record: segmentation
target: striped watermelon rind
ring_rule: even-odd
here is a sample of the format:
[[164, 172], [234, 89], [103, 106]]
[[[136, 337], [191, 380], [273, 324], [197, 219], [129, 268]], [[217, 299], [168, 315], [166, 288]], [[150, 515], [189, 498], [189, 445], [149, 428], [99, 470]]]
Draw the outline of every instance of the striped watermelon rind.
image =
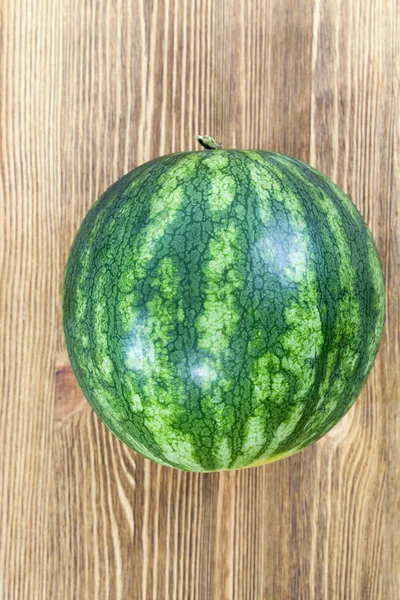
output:
[[271, 151], [212, 150], [167, 155], [140, 166], [112, 185], [90, 209], [74, 241], [66, 268], [63, 298], [64, 331], [71, 364], [83, 392], [99, 417], [123, 442], [147, 458], [183, 470], [207, 472], [255, 466], [293, 454], [324, 436], [348, 410], [359, 394], [374, 363], [383, 328], [385, 296], [382, 269], [371, 234], [354, 204], [333, 182], [305, 163]]

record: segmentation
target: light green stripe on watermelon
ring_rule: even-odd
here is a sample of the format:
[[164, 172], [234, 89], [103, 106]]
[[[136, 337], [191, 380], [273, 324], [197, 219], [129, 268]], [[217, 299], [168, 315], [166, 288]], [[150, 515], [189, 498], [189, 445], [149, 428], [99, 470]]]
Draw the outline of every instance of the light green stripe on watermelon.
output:
[[[354, 270], [350, 260], [352, 249], [342, 224], [342, 219], [335, 204], [327, 202], [325, 197], [320, 193], [314, 193], [313, 200], [325, 216], [327, 224], [334, 237], [336, 249], [338, 255], [339, 277], [341, 292], [335, 306], [336, 317], [329, 334], [332, 349], [329, 353], [324, 378], [319, 382], [318, 399], [315, 408], [324, 410], [317, 410], [303, 426], [306, 442], [307, 437], [326, 424], [337, 407], [346, 386], [346, 382], [353, 376], [360, 357], [359, 337], [360, 333], [360, 301], [356, 294]], [[295, 165], [289, 167], [297, 178], [303, 181], [306, 186], [311, 187], [310, 182], [303, 170]], [[340, 362], [341, 374], [332, 381], [334, 370]], [[288, 169], [287, 161], [284, 161], [284, 168]], [[283, 158], [274, 159], [282, 163]], [[343, 340], [349, 342], [343, 345]]]
[[[135, 415], [138, 404], [146, 428], [167, 462], [191, 470], [198, 470], [202, 468], [195, 458], [191, 434], [186, 434], [174, 426], [184, 397], [184, 385], [177, 366], [171, 363], [167, 346], [174, 343], [176, 320], [183, 319], [182, 309], [179, 305], [179, 280], [173, 259], [161, 255], [151, 286], [156, 292], [143, 308], [142, 302], [137, 303], [137, 293], [126, 294], [120, 304], [122, 313], [120, 317], [126, 334], [124, 354], [126, 366], [130, 371], [124, 375], [125, 387], [133, 391], [130, 407]], [[168, 177], [164, 174], [158, 180], [158, 191], [151, 196], [148, 224], [135, 239], [135, 243], [125, 258], [127, 265], [122, 280], [125, 291], [139, 285], [145, 276], [147, 268], [161, 248], [170, 227], [183, 207], [185, 185], [202, 158], [198, 155], [191, 155], [182, 159], [168, 171]]]
[[[337, 343], [338, 319], [340, 319], [340, 305], [346, 293], [342, 286], [343, 280], [343, 274], [340, 267], [340, 254], [336, 237], [330, 226], [329, 217], [323, 207], [319, 204], [316, 193], [310, 195], [308, 188], [308, 173], [303, 171], [294, 175], [295, 166], [287, 161], [282, 165], [282, 157], [274, 155], [270, 161], [270, 166], [286, 187], [293, 187], [302, 206], [309, 229], [310, 242], [309, 246], [311, 261], [316, 269], [318, 285], [318, 296], [316, 300], [316, 305], [320, 314], [324, 343], [315, 363], [316, 369], [316, 380], [307, 397], [307, 408], [289, 438], [276, 449], [277, 454], [284, 453], [291, 449], [296, 452], [305, 436], [309, 436], [314, 416], [319, 420], [329, 419], [338, 402], [338, 396], [332, 393], [325, 394], [324, 390], [330, 386], [333, 372], [337, 363], [338, 348]], [[340, 384], [344, 381], [341, 373], [336, 377]], [[314, 226], [318, 221], [318, 229]], [[318, 403], [320, 408], [316, 410]]]
[[[176, 307], [179, 302], [179, 280], [176, 276], [173, 261], [166, 257], [159, 262], [157, 274], [152, 283], [158, 292], [147, 304], [148, 309], [147, 314], [143, 315], [143, 323], [138, 320], [133, 324], [131, 335], [127, 343], [132, 348], [127, 350], [127, 367], [140, 372], [144, 382], [140, 389], [143, 399], [144, 422], [147, 429], [162, 450], [163, 457], [169, 462], [193, 470], [201, 469], [201, 465], [197, 462], [191, 434], [186, 434], [174, 427], [178, 411], [182, 411], [182, 400], [185, 395], [183, 379], [179, 378], [179, 370], [170, 362], [168, 345], [175, 343], [176, 331]], [[152, 340], [150, 345], [148, 340]]]
[[[282, 237], [286, 236], [289, 242], [285, 248], [272, 244], [270, 236], [257, 241], [257, 249], [265, 263], [265, 269], [268, 265], [279, 263], [282, 279], [280, 283], [284, 287], [294, 284], [297, 292], [284, 308], [284, 317], [287, 327], [280, 340], [283, 352], [282, 357], [269, 351], [257, 358], [254, 363], [252, 378], [254, 389], [254, 396], [257, 400], [253, 414], [247, 424], [241, 455], [234, 463], [234, 467], [242, 467], [252, 461], [262, 462], [274, 454], [277, 447], [289, 437], [304, 412], [303, 400], [308, 396], [316, 377], [315, 360], [321, 351], [323, 339], [317, 304], [316, 272], [310, 261], [308, 231], [301, 205], [297, 197], [289, 190], [284, 191], [278, 178], [265, 168], [265, 162], [256, 152], [246, 152], [246, 156], [251, 159], [250, 179], [259, 199], [260, 207], [260, 214], [265, 225], [276, 226], [276, 213], [279, 209], [287, 218], [282, 231]], [[286, 404], [288, 410], [287, 415], [274, 432], [270, 428], [270, 410], [265, 411], [266, 399], [271, 406]], [[302, 384], [297, 393], [293, 387], [293, 380], [302, 380]], [[272, 207], [272, 198], [278, 206]]]
[[364, 376], [367, 376], [372, 367], [376, 357], [383, 330], [385, 313], [385, 293], [384, 282], [382, 274], [382, 266], [372, 237], [368, 232], [367, 240], [368, 246], [368, 254], [373, 290], [373, 299], [372, 308], [375, 314], [375, 322], [373, 328], [373, 332], [368, 349], [368, 359], [365, 366]]
[[[362, 378], [364, 381], [371, 369], [376, 357], [377, 351], [382, 334], [385, 310], [385, 294], [382, 268], [375, 244], [371, 234], [355, 205], [345, 193], [338, 186], [333, 185], [333, 189], [337, 198], [345, 206], [352, 217], [353, 223], [361, 231], [363, 236], [365, 264], [368, 265], [368, 275], [367, 286], [369, 286], [370, 303], [368, 312], [370, 316], [369, 320], [367, 350], [363, 367]], [[353, 248], [351, 255], [355, 265], [357, 259]], [[321, 177], [325, 182], [329, 182], [329, 179], [322, 175]], [[314, 173], [318, 172], [313, 169]]]
[[218, 469], [230, 464], [232, 455], [231, 441], [227, 433], [227, 420], [230, 416], [223, 401], [226, 392], [235, 384], [224, 370], [224, 363], [229, 359], [233, 360], [230, 342], [240, 316], [236, 303], [236, 292], [243, 284], [237, 274], [237, 266], [240, 259], [236, 250], [238, 243], [238, 232], [233, 219], [229, 217], [227, 210], [235, 199], [236, 188], [235, 181], [223, 169], [228, 166], [228, 157], [218, 154], [211, 154], [203, 160], [203, 164], [208, 168], [210, 180], [210, 192], [207, 199], [210, 213], [214, 214], [215, 224], [206, 252], [207, 258], [203, 265], [204, 281], [203, 292], [205, 296], [202, 312], [195, 323], [198, 336], [197, 346], [203, 356], [194, 362], [191, 367], [191, 374], [195, 382], [202, 390], [202, 411], [212, 414], [215, 423], [210, 432], [210, 439], [213, 449], [212, 467]]

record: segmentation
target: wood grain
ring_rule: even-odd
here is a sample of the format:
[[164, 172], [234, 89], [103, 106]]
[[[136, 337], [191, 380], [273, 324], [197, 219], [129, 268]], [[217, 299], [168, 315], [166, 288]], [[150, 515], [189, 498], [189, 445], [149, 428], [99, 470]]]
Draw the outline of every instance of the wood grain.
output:
[[[0, 1], [0, 100], [1, 272], [0, 305], [1, 359], [0, 458], [1, 479], [0, 598], [13, 599], [154, 599], [395, 600], [400, 597], [400, 366], [400, 227], [399, 14], [397, 0], [246, 0], [74, 0]], [[304, 159], [326, 173], [351, 195], [373, 232], [384, 267], [387, 292], [386, 326], [378, 359], [361, 398], [340, 424], [316, 445], [285, 461], [241, 472], [202, 475], [179, 472], [150, 463], [123, 446], [96, 418], [77, 386], [66, 355], [61, 326], [61, 294], [63, 270], [73, 237], [85, 213], [100, 193], [118, 177], [148, 159], [164, 153], [195, 148], [194, 134], [211, 133], [226, 147], [269, 148]]]

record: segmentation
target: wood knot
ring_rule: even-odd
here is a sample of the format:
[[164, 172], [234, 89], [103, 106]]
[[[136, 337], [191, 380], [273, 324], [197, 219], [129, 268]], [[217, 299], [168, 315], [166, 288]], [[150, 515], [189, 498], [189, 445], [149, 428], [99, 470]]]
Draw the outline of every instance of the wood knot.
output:
[[90, 411], [90, 406], [86, 400], [80, 388], [66, 356], [63, 356], [61, 361], [57, 361], [56, 374], [56, 397], [54, 414], [54, 418], [56, 426], [61, 426], [76, 415], [80, 414], [86, 410]]

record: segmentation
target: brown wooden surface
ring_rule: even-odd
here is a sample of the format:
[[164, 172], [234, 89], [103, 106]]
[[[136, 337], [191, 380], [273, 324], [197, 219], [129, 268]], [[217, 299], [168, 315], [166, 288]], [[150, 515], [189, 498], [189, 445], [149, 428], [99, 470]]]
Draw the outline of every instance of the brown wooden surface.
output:
[[[0, 106], [1, 266], [0, 309], [2, 402], [0, 420], [0, 460], [1, 476], [0, 597], [8, 599], [240, 599], [247, 600], [348, 599], [395, 600], [400, 598], [400, 355], [399, 351], [400, 205], [398, 2], [390, 0], [1, 0]], [[386, 328], [376, 365], [358, 402], [340, 424], [320, 442], [290, 459], [260, 468], [222, 474], [187, 474], [157, 466], [132, 453], [104, 428], [82, 397], [67, 360], [61, 326], [61, 290], [63, 269], [74, 234], [90, 205], [118, 176], [156, 155], [195, 148], [194, 134], [212, 134], [226, 146], [278, 150], [309, 162], [331, 177], [350, 194], [371, 227], [384, 267], [388, 294]]]

